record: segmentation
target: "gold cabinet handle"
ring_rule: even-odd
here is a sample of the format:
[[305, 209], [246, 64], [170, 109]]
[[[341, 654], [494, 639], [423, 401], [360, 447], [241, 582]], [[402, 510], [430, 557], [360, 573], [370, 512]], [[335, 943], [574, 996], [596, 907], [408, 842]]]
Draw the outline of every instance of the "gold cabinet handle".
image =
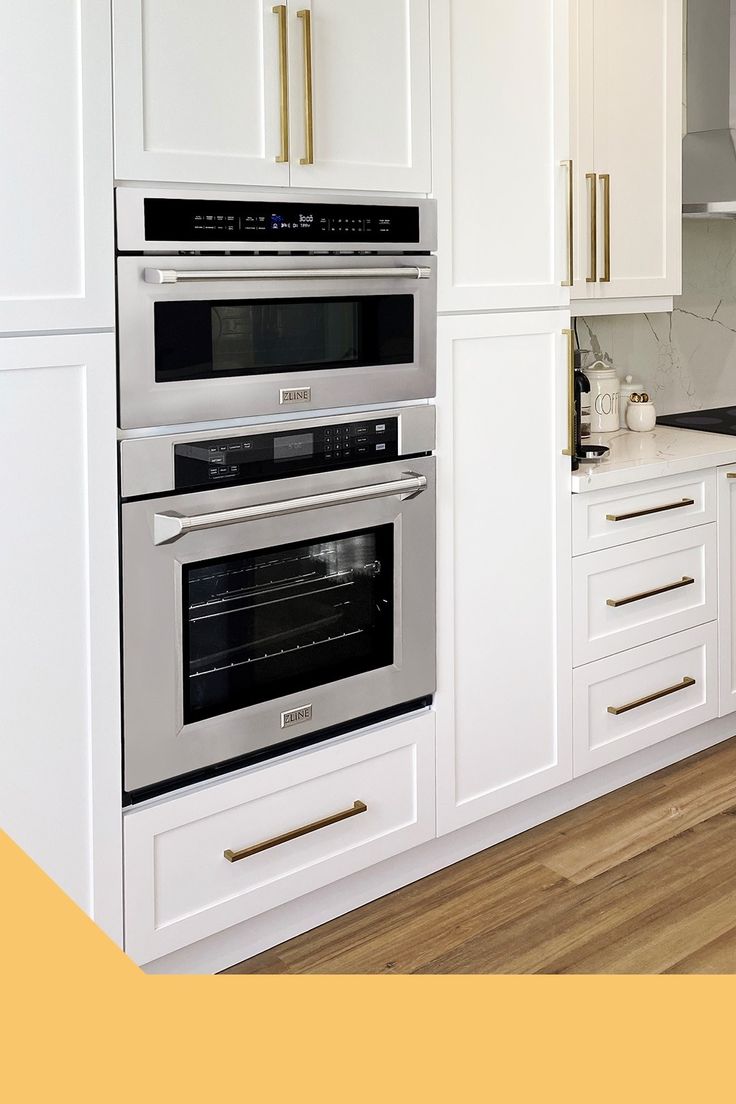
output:
[[563, 451], [563, 456], [573, 456], [575, 451], [575, 411], [574, 388], [574, 357], [573, 334], [572, 329], [563, 329], [562, 333], [567, 339], [567, 446]]
[[736, 479], [736, 472], [730, 472], [726, 475], [727, 479]]
[[367, 811], [368, 807], [362, 800], [356, 800], [351, 808], [337, 813], [275, 837], [236, 851], [228, 849], [223, 852], [224, 858], [229, 862], [233, 863], [314, 832]]
[[684, 498], [677, 502], [633, 512], [618, 515], [610, 514], [606, 514], [606, 520], [612, 522], [618, 522], [656, 514], [695, 505], [695, 501], [691, 498]]
[[567, 197], [566, 220], [567, 260], [567, 272], [566, 279], [562, 281], [561, 287], [572, 287], [574, 282], [574, 199], [573, 188], [574, 172], [572, 160], [561, 161], [561, 166], [567, 168]]
[[589, 217], [589, 245], [590, 263], [589, 274], [586, 278], [586, 282], [593, 283], [597, 281], [597, 204], [596, 173], [586, 173], [586, 179], [588, 183], [590, 212]]
[[694, 584], [695, 580], [691, 577], [682, 577], [679, 581], [620, 599], [608, 599], [606, 604], [610, 607], [617, 608], [673, 591]]
[[280, 101], [280, 116], [281, 150], [274, 160], [278, 163], [285, 163], [289, 161], [289, 116], [288, 61], [288, 42], [287, 9], [286, 4], [279, 4], [272, 8], [272, 13], [278, 16], [279, 28]]
[[603, 251], [603, 274], [600, 278], [601, 282], [610, 282], [611, 278], [611, 225], [610, 182], [610, 174], [600, 174], [600, 179], [602, 187], [603, 214], [604, 222]]
[[300, 165], [314, 165], [313, 103], [312, 43], [311, 11], [307, 8], [297, 11], [297, 17], [303, 21], [304, 70], [305, 94], [305, 124], [306, 156], [300, 159]]
[[697, 681], [687, 675], [680, 683], [656, 692], [619, 707], [609, 706], [607, 711], [611, 714], [617, 716], [650, 703], [695, 685]]

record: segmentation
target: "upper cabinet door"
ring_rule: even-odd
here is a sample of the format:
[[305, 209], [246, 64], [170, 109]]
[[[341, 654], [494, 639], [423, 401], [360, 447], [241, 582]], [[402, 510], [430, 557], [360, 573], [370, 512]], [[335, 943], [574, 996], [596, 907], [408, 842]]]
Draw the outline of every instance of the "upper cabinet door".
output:
[[569, 45], [567, 0], [525, 0], [524, 4], [503, 0], [432, 0], [433, 124], [433, 178], [439, 218], [439, 311], [467, 311], [564, 306], [569, 302], [568, 205], [569, 191]]
[[282, 51], [286, 51], [286, 7], [282, 14], [267, 0], [166, 0], [114, 0], [115, 168], [117, 179], [221, 184], [288, 185], [289, 176], [285, 120], [282, 133], [281, 106], [283, 64]]
[[107, 0], [25, 0], [3, 5], [0, 64], [3, 85], [7, 90], [0, 113], [0, 207], [2, 211], [0, 285], [0, 333], [109, 328], [114, 327], [112, 201], [111, 102], [109, 47], [110, 24]]
[[574, 120], [577, 124], [577, 183], [581, 213], [578, 246], [589, 282], [575, 289], [575, 297], [620, 298], [679, 295], [681, 288], [681, 185], [683, 30], [682, 0], [576, 0], [577, 12], [573, 19], [573, 42], [577, 38]]
[[424, 193], [431, 189], [430, 139], [429, 0], [290, 0], [290, 48], [291, 184], [306, 187]]

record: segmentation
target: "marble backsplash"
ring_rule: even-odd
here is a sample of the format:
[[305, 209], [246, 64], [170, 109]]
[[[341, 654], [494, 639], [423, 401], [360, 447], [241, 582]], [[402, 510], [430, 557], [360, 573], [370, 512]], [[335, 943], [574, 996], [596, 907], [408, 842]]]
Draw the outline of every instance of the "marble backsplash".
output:
[[581, 347], [590, 348], [599, 356], [608, 353], [620, 378], [629, 373], [648, 390], [660, 414], [736, 404], [736, 219], [687, 220], [683, 221], [683, 295], [675, 299], [674, 313], [577, 318], [577, 329]]

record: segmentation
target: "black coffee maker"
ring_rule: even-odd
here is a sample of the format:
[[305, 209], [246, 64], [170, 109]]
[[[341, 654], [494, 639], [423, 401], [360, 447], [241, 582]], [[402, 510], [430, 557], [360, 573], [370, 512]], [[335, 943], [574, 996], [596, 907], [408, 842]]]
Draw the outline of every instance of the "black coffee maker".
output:
[[574, 357], [574, 450], [572, 460], [572, 469], [577, 471], [582, 453], [582, 395], [590, 392], [590, 382], [582, 370], [581, 365], [582, 358], [580, 350], [575, 350]]

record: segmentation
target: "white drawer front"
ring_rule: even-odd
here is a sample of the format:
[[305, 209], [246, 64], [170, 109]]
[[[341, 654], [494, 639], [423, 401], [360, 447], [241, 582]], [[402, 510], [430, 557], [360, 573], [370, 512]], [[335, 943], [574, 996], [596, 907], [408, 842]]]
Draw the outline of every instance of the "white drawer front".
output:
[[579, 557], [573, 561], [573, 663], [578, 666], [717, 619], [717, 545], [716, 524], [710, 524]]
[[573, 555], [579, 555], [715, 521], [716, 517], [716, 472], [711, 469], [699, 473], [668, 477], [623, 487], [573, 495]]
[[[434, 713], [428, 712], [332, 745], [314, 749], [199, 790], [130, 811], [125, 815], [126, 950], [137, 962], [145, 963], [412, 847], [434, 837]], [[356, 801], [365, 804], [366, 810], [231, 863], [223, 856], [278, 837], [355, 807]]]
[[[574, 772], [577, 776], [636, 752], [707, 721], [717, 716], [717, 625], [711, 623], [576, 669], [573, 676], [574, 700], [573, 723], [574, 753]], [[649, 697], [654, 699], [644, 704], [636, 704]], [[624, 710], [615, 714], [609, 709]]]

